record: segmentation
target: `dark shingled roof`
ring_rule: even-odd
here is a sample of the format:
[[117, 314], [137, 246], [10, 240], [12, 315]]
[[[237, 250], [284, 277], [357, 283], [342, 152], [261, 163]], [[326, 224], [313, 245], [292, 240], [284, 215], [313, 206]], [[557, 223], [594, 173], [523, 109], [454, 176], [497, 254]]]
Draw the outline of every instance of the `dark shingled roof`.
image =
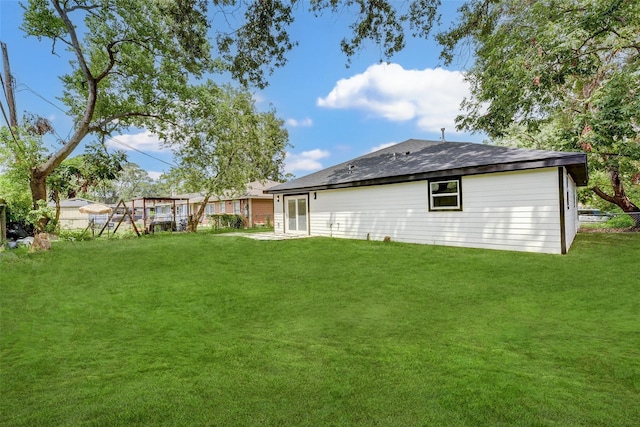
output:
[[567, 168], [577, 185], [584, 186], [588, 181], [587, 159], [584, 153], [533, 150], [462, 142], [449, 142], [412, 139], [406, 141], [302, 177], [270, 188], [266, 193], [277, 194], [291, 194], [309, 191], [406, 182], [439, 177], [458, 176], [563, 166]]

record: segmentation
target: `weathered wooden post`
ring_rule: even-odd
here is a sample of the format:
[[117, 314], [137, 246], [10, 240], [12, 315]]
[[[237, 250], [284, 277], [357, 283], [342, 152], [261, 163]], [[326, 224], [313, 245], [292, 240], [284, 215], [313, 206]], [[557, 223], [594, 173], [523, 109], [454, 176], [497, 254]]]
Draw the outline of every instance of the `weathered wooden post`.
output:
[[4, 200], [0, 198], [0, 246], [3, 246], [6, 242], [7, 241], [6, 236], [6, 204]]

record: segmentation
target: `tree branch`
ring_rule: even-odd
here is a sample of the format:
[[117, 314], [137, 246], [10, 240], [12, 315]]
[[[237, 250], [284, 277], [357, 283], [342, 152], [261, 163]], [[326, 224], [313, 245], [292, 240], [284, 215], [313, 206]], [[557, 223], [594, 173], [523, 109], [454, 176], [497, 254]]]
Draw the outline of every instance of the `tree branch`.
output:
[[595, 186], [590, 189], [597, 195], [601, 198], [609, 202], [617, 205], [618, 204], [615, 199], [615, 198], [607, 194], [601, 190], [598, 186]]
[[94, 9], [97, 9], [101, 6], [97, 5], [89, 6], [85, 5], [81, 5], [76, 3], [76, 5], [71, 7], [66, 7], [65, 5], [65, 10], [69, 13], [78, 10], [90, 11]]
[[78, 63], [84, 75], [89, 79], [93, 79], [93, 77], [86, 62], [78, 37], [75, 27], [68, 16], [67, 9], [63, 8], [58, 1], [52, 1], [53, 4], [56, 10], [63, 21], [69, 33], [71, 40], [70, 45], [74, 51], [78, 60]]
[[99, 82], [106, 77], [116, 64], [115, 52], [113, 49], [117, 42], [113, 42], [108, 44], [106, 48], [109, 56], [109, 62], [103, 71], [95, 78], [96, 82]]
[[52, 2], [54, 7], [64, 23], [71, 39], [72, 47], [78, 60], [78, 64], [87, 81], [88, 86], [87, 99], [84, 113], [75, 132], [66, 144], [65, 144], [45, 162], [37, 166], [33, 171], [33, 175], [37, 177], [45, 176], [51, 173], [64, 159], [68, 157], [79, 144], [89, 131], [90, 123], [94, 114], [97, 98], [97, 84], [90, 71], [86, 61], [76, 32], [75, 27], [69, 18], [66, 9], [61, 6], [60, 2], [56, 0]]
[[[122, 39], [113, 41], [106, 46], [107, 51], [109, 56], [109, 63], [102, 72], [94, 79], [98, 82], [105, 78], [111, 71], [115, 65], [117, 61], [115, 57], [117, 52], [114, 48], [117, 44], [128, 43], [136, 44], [146, 49], [146, 46], [142, 43], [136, 40], [132, 39]], [[146, 42], [151, 40], [151, 38], [146, 38], [144, 41]]]
[[100, 131], [105, 126], [117, 120], [127, 118], [138, 117], [142, 117], [156, 119], [164, 121], [173, 125], [176, 124], [166, 118], [166, 117], [155, 114], [138, 112], [126, 112], [107, 117], [95, 124], [89, 127], [89, 132]]

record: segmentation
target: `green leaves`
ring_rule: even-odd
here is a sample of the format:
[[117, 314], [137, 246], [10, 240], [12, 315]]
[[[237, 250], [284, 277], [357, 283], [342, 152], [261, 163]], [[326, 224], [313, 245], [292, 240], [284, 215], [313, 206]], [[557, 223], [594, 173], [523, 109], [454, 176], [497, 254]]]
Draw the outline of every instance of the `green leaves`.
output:
[[[268, 84], [267, 76], [273, 72], [275, 68], [285, 66], [287, 59], [286, 54], [298, 44], [297, 40], [292, 40], [288, 29], [293, 22], [295, 9], [306, 4], [299, 0], [256, 0], [248, 2], [234, 0], [218, 1], [220, 15], [224, 16], [223, 27], [218, 27], [217, 46], [221, 57], [234, 78], [244, 85], [254, 84], [261, 89]], [[343, 38], [340, 45], [341, 50], [347, 57], [347, 61], [360, 50], [367, 46], [367, 42], [372, 42], [382, 50], [381, 60], [386, 60], [404, 48], [406, 34], [410, 31], [414, 35], [426, 38], [433, 25], [438, 19], [436, 13], [441, 0], [412, 0], [406, 3], [389, 0], [310, 0], [308, 10], [318, 16], [327, 11], [335, 14], [352, 16], [353, 20], [349, 27], [350, 33]], [[243, 20], [236, 19], [236, 13], [243, 13]], [[227, 31], [224, 24], [230, 26]]]
[[493, 1], [469, 1], [461, 10], [461, 21], [437, 37], [444, 47], [443, 58], [451, 63], [456, 48], [461, 44], [472, 45], [477, 60], [469, 73], [469, 79], [472, 84], [472, 98], [466, 101], [467, 117], [459, 122], [463, 129], [485, 131], [493, 136], [501, 135], [511, 123], [532, 123], [547, 120], [550, 115], [560, 112], [567, 114], [580, 114], [589, 108], [589, 99], [594, 90], [605, 84], [612, 72], [632, 72], [638, 68], [637, 60], [631, 61], [640, 47], [638, 7], [634, 2], [591, 1], [588, 5], [576, 5], [568, 0], [520, 2], [515, 0]]
[[40, 40], [43, 38], [48, 38], [54, 41], [67, 35], [68, 31], [62, 19], [56, 15], [54, 10], [50, 6], [49, 0], [30, 0], [25, 7], [22, 3], [21, 5], [25, 11], [23, 24], [21, 28], [25, 33], [36, 37]]
[[276, 179], [280, 178], [288, 136], [282, 121], [275, 116], [275, 112], [258, 112], [255, 108], [253, 98], [247, 90], [235, 89], [230, 86], [219, 86], [210, 81], [202, 85], [191, 87], [188, 93], [171, 108], [170, 113], [173, 118], [171, 122], [162, 122], [154, 129], [161, 137], [165, 144], [172, 148], [178, 167], [175, 171], [180, 175], [184, 188], [189, 191], [201, 192], [207, 195], [221, 194], [228, 190], [244, 191], [246, 184], [251, 181], [263, 179]]
[[[560, 148], [588, 152], [591, 168], [608, 171], [630, 184], [630, 178], [635, 175], [630, 166], [639, 159], [640, 147], [640, 3], [621, 0], [591, 0], [579, 2], [568, 0], [534, 0], [523, 3], [518, 0], [470, 0], [460, 9], [461, 20], [437, 37], [444, 47], [442, 57], [450, 64], [458, 46], [471, 46], [476, 61], [466, 76], [471, 85], [471, 96], [463, 101], [464, 114], [457, 118], [458, 128], [485, 132], [492, 138], [513, 137], [523, 145], [532, 145], [526, 139], [534, 139], [538, 148]], [[630, 206], [622, 185], [611, 182], [620, 206]]]
[[264, 75], [264, 66], [269, 74], [277, 67], [285, 66], [287, 53], [297, 44], [290, 39], [287, 27], [293, 22], [292, 7], [281, 0], [270, 0], [268, 1], [256, 1], [249, 3], [244, 13], [246, 22], [233, 32], [220, 32], [217, 37], [218, 46], [221, 56], [228, 65], [230, 71], [234, 78], [244, 85], [252, 83], [261, 88], [267, 86], [267, 81]]
[[65, 87], [63, 100], [77, 120], [82, 120], [88, 112], [91, 122], [89, 131], [111, 132], [121, 130], [131, 125], [140, 126], [152, 117], [162, 116], [162, 108], [180, 92], [184, 90], [190, 76], [199, 77], [212, 71], [214, 67], [208, 35], [207, 2], [186, 0], [168, 2], [161, 0], [133, 2], [127, 0], [59, 1], [32, 0], [26, 5], [23, 28], [27, 34], [63, 42], [73, 55], [71, 72], [61, 77]]

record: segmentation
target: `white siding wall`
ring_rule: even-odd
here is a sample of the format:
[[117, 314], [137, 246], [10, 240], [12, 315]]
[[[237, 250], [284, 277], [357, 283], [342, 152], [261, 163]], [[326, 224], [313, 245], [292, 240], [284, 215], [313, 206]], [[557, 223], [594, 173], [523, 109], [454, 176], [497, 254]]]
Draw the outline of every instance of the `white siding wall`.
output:
[[576, 235], [579, 228], [578, 212], [577, 205], [577, 187], [571, 176], [567, 172], [563, 167], [563, 177], [565, 181], [564, 189], [565, 193], [565, 226], [566, 246], [567, 250], [571, 245]]
[[[60, 216], [59, 220], [60, 228], [65, 229], [75, 230], [80, 229], [85, 229], [89, 224], [89, 215], [87, 214], [80, 213], [78, 207], [61, 207], [60, 212]], [[109, 215], [105, 216], [105, 220], [109, 217], [107, 216]]]
[[274, 195], [274, 213], [273, 217], [274, 231], [275, 234], [284, 234], [284, 213], [283, 215], [284, 203], [283, 205], [284, 195]]
[[[428, 212], [426, 181], [335, 190], [318, 191], [316, 198], [310, 195], [310, 235], [349, 238], [381, 240], [388, 235], [395, 241], [430, 244], [553, 253], [561, 253], [558, 179], [558, 168], [548, 168], [539, 170], [499, 173], [462, 177], [463, 210], [451, 212]], [[275, 202], [275, 223], [282, 225], [282, 207]]]

